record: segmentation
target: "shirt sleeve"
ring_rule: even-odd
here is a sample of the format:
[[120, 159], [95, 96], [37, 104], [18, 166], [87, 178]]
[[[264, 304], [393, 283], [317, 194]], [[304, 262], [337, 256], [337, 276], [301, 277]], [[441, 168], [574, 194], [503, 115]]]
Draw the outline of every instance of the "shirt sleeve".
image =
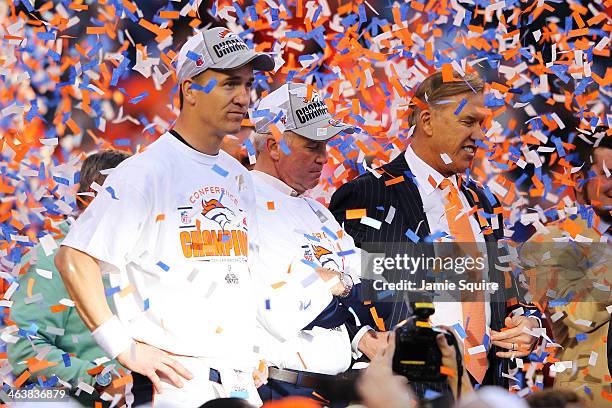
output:
[[[81, 380], [93, 385], [94, 379], [87, 371], [95, 367], [94, 363], [83, 359], [71, 352], [62, 349], [56, 344], [59, 337], [55, 332], [59, 330], [67, 330], [66, 323], [69, 313], [77, 313], [73, 308], [55, 313], [50, 310], [51, 300], [62, 296], [62, 292], [68, 298], [60, 276], [54, 266], [51, 258], [41, 257], [35, 266], [29, 268], [27, 274], [20, 278], [20, 286], [14, 294], [10, 317], [20, 329], [18, 342], [8, 344], [8, 359], [13, 369], [13, 374], [17, 377], [31, 366], [21, 363], [37, 356], [41, 350], [46, 350], [44, 359], [38, 366], [30, 381], [36, 382], [38, 378], [50, 379], [54, 376], [76, 387]], [[34, 278], [33, 293], [42, 295], [42, 300], [37, 302], [26, 302], [28, 281]], [[51, 279], [41, 278], [34, 273], [35, 267], [54, 272]], [[66, 354], [71, 354], [68, 363], [64, 360]], [[87, 332], [86, 327], [82, 323], [81, 332]], [[101, 350], [99, 357], [104, 356]]]
[[88, 207], [76, 221], [62, 244], [84, 252], [97, 259], [113, 265], [120, 268], [128, 262], [127, 258], [143, 239], [142, 234], [146, 222], [152, 218], [150, 204], [151, 200], [146, 198], [145, 194], [139, 191], [138, 185], [143, 184], [130, 179], [131, 174], [142, 170], [122, 168], [118, 173], [119, 167], [111, 174]]

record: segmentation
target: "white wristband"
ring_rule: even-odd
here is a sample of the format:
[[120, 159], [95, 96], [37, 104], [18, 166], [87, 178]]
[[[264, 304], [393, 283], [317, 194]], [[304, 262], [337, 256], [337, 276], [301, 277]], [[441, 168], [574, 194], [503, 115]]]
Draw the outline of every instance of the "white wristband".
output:
[[110, 358], [114, 359], [121, 353], [129, 349], [133, 341], [131, 337], [127, 335], [127, 331], [116, 315], [113, 315], [113, 317], [107, 320], [92, 332], [92, 336], [101, 349], [102, 348]]

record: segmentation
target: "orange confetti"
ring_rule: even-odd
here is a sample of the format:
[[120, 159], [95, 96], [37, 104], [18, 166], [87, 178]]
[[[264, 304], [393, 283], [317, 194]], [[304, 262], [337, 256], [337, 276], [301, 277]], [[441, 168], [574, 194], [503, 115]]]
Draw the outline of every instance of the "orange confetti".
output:
[[279, 281], [281, 282], [277, 282], [271, 285], [271, 286], [273, 289], [277, 289], [285, 285], [287, 283], [284, 281]]
[[26, 370], [14, 381], [14, 385], [16, 388], [20, 388], [30, 376], [30, 372], [27, 370]]
[[350, 210], [346, 210], [346, 219], [360, 219], [367, 216], [367, 210], [365, 209], [348, 209]]
[[119, 388], [129, 383], [133, 383], [133, 378], [131, 374], [126, 375], [118, 378], [114, 380], [113, 381], [113, 387], [118, 388]]

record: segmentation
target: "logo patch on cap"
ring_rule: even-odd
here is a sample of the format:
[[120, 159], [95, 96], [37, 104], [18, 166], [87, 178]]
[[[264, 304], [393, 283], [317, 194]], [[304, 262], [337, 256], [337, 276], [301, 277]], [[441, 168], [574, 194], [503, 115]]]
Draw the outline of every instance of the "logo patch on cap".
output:
[[228, 29], [225, 29], [218, 34], [221, 39], [223, 39], [227, 37], [231, 37], [230, 38], [236, 34], [232, 31]]
[[199, 57], [196, 61], [196, 66], [200, 67], [201, 66], [202, 66], [204, 62], [202, 57]]

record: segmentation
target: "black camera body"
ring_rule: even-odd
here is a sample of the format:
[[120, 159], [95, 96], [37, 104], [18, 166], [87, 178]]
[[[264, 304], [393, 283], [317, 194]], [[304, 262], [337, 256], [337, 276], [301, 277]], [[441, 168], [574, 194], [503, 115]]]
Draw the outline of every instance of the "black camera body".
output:
[[454, 335], [442, 329], [432, 328], [428, 320], [435, 311], [433, 303], [413, 303], [414, 316], [400, 325], [395, 329], [396, 337], [396, 346], [393, 358], [393, 371], [397, 374], [402, 375], [412, 382], [444, 382], [448, 377], [440, 371], [442, 363], [442, 355], [436, 340], [438, 334], [443, 333], [449, 345], [458, 349]]

